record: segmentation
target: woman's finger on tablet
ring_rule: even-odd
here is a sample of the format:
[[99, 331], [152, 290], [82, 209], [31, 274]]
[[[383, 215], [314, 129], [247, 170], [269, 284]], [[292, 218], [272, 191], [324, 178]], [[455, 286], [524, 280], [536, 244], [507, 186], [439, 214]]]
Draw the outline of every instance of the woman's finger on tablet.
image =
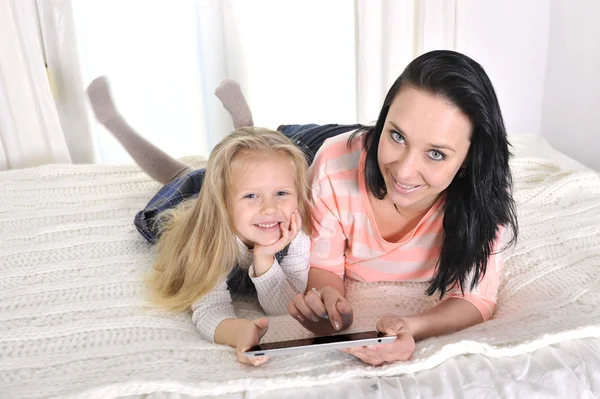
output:
[[353, 311], [351, 306], [349, 302], [348, 302], [342, 295], [336, 304], [336, 308], [339, 313], [341, 317], [342, 329], [349, 328], [353, 323]]
[[340, 331], [343, 327], [343, 323], [342, 316], [338, 310], [337, 305], [340, 300], [340, 295], [324, 295], [323, 298], [324, 305], [326, 309], [326, 312], [332, 325], [336, 331]]
[[[304, 299], [305, 303], [312, 311], [315, 314], [322, 319], [327, 318], [327, 311], [324, 302], [326, 298], [326, 290], [321, 290], [322, 294], [319, 290], [312, 290], [307, 292]], [[315, 321], [320, 321], [319, 319]]]
[[305, 295], [298, 295], [294, 297], [293, 302], [295, 306], [301, 314], [306, 320], [310, 320], [314, 322], [319, 322], [320, 318], [317, 313], [314, 312], [311, 308], [306, 302], [307, 298]]
[[[302, 314], [298, 309], [295, 304], [295, 302], [293, 298], [288, 305], [288, 311], [291, 316], [296, 319], [300, 322], [302, 323], [306, 320]], [[303, 296], [303, 294], [298, 294], [295, 296]]]

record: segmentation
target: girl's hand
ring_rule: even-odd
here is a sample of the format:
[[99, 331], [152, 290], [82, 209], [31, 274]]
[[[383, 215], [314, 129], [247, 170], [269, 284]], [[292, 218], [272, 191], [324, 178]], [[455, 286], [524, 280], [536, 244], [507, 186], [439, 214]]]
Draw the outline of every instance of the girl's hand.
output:
[[347, 328], [351, 326], [353, 321], [353, 312], [351, 307], [347, 300], [334, 288], [327, 286], [319, 290], [313, 289], [304, 294], [297, 294], [288, 306], [288, 310], [291, 316], [298, 320], [305, 328], [317, 335], [327, 335]]
[[280, 223], [281, 237], [272, 244], [265, 246], [257, 244], [256, 243], [253, 251], [255, 276], [258, 277], [267, 272], [273, 264], [275, 254], [282, 250], [295, 238], [302, 227], [302, 220], [298, 211], [296, 209], [290, 216], [290, 221], [285, 223]]
[[265, 363], [269, 359], [266, 356], [260, 357], [249, 358], [243, 353], [258, 344], [267, 331], [269, 322], [268, 318], [260, 318], [253, 321], [248, 320], [244, 327], [237, 333], [236, 352], [237, 360], [241, 363], [255, 366], [259, 366]]
[[351, 354], [366, 363], [374, 366], [378, 366], [387, 363], [391, 363], [399, 361], [407, 361], [411, 356], [415, 349], [415, 341], [406, 321], [403, 317], [391, 314], [386, 314], [378, 319], [377, 324], [377, 330], [387, 335], [397, 335], [398, 338], [392, 343], [365, 347], [359, 347], [344, 349], [342, 351]]

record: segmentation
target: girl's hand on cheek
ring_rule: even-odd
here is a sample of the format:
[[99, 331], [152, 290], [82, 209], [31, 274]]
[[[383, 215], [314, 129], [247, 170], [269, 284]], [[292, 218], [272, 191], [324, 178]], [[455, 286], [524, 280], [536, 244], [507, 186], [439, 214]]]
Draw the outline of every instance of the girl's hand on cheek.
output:
[[302, 221], [298, 211], [296, 210], [290, 215], [290, 221], [284, 223], [280, 223], [281, 236], [277, 241], [270, 245], [262, 246], [264, 245], [255, 244], [253, 252], [254, 258], [254, 265], [255, 273], [257, 277], [267, 272], [273, 263], [275, 254], [281, 251], [296, 237], [302, 226]]

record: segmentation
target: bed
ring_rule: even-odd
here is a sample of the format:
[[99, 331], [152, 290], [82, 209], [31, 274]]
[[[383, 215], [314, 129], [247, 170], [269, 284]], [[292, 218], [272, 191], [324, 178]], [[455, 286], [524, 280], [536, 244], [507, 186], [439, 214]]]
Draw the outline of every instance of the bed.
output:
[[[511, 162], [521, 230], [519, 244], [507, 253], [496, 315], [491, 321], [454, 334], [421, 341], [411, 361], [372, 368], [341, 352], [317, 353], [272, 359], [260, 369], [238, 364], [231, 348], [205, 343], [196, 332], [189, 314], [169, 314], [153, 308], [144, 300], [143, 276], [151, 267], [154, 251], [139, 235], [132, 224], [133, 216], [159, 187], [133, 165], [49, 165], [0, 173], [0, 394], [0, 398], [80, 397], [89, 398], [127, 397], [132, 398], [304, 398], [341, 397], [345, 398], [540, 397], [596, 397], [600, 392], [600, 175], [557, 151], [539, 136], [511, 136], [515, 156]], [[370, 328], [379, 314], [416, 312], [436, 303], [434, 298], [422, 298], [424, 286], [418, 283], [347, 283], [348, 296], [357, 312], [353, 332]], [[289, 316], [273, 317], [265, 341], [303, 337], [307, 334]], [[244, 304], [235, 304], [240, 316], [254, 317], [260, 311]], [[204, 160], [190, 156], [185, 161], [199, 167]]]

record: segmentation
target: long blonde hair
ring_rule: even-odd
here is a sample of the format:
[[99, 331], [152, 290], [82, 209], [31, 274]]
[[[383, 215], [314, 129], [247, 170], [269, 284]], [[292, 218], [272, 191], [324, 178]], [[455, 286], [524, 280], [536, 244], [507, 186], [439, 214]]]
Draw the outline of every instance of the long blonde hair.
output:
[[266, 157], [279, 153], [288, 154], [295, 168], [298, 197], [298, 210], [302, 219], [303, 229], [309, 235], [312, 224], [309, 201], [308, 166], [304, 154], [290, 139], [278, 132], [263, 128], [253, 127], [244, 127], [236, 130], [215, 146], [209, 158], [201, 191], [197, 199], [188, 200], [178, 207], [160, 215], [160, 221], [162, 225], [161, 234], [157, 247], [158, 253], [154, 267], [147, 281], [150, 289], [150, 300], [156, 304], [171, 310], [183, 311], [214, 289], [217, 284], [225, 279], [242, 258], [242, 251], [238, 244], [231, 215], [231, 204], [228, 199], [232, 184], [232, 164], [243, 149]]

